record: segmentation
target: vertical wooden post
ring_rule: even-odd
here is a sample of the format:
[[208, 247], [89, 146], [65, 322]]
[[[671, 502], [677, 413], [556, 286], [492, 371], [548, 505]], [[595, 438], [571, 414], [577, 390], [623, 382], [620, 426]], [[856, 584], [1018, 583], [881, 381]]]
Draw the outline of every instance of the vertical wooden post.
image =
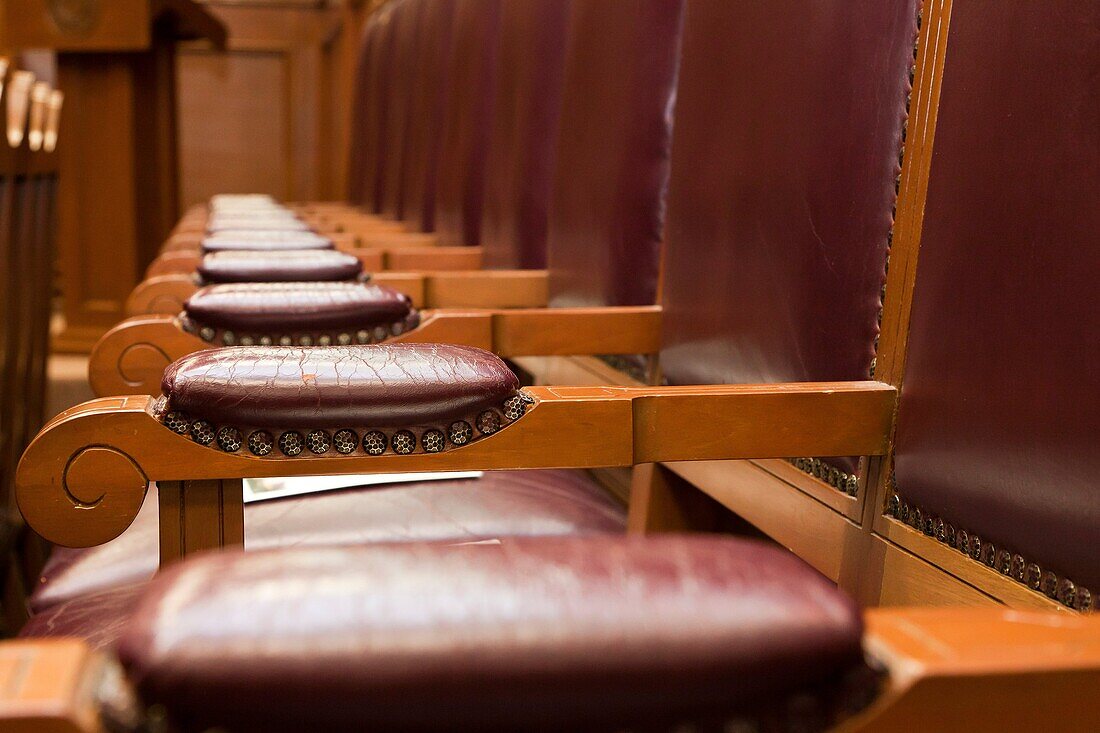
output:
[[214, 479], [171, 482], [158, 482], [160, 514], [160, 563], [162, 567], [187, 555], [204, 550], [244, 546], [243, 483], [241, 479], [218, 480]]

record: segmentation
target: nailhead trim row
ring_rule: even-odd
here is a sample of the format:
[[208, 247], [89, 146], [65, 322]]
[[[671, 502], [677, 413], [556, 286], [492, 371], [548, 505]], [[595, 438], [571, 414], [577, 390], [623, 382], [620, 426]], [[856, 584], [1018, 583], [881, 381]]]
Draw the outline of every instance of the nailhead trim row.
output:
[[214, 445], [226, 452], [235, 453], [244, 450], [257, 457], [272, 455], [286, 457], [327, 455], [332, 448], [340, 455], [351, 455], [360, 451], [373, 457], [391, 451], [402, 456], [418, 452], [436, 453], [470, 444], [480, 438], [494, 434], [522, 417], [535, 401], [527, 392], [519, 391], [502, 402], [499, 408], [488, 409], [445, 425], [420, 428], [400, 428], [390, 431], [377, 429], [361, 430], [342, 428], [334, 432], [318, 429], [305, 431], [293, 430], [250, 429], [229, 425], [216, 427], [206, 420], [195, 419], [178, 410], [167, 410], [167, 398], [161, 396], [154, 408], [154, 413], [167, 428], [180, 435], [189, 435], [194, 442], [206, 446]]
[[243, 333], [203, 325], [186, 316], [180, 316], [178, 322], [182, 330], [216, 346], [313, 346], [347, 345], [356, 344], [365, 345], [383, 342], [419, 327], [420, 315], [415, 309], [403, 320], [384, 325], [378, 325], [363, 329], [335, 332]]
[[1094, 609], [1095, 599], [1089, 590], [1049, 570], [1043, 570], [1039, 565], [1004, 547], [999, 548], [994, 544], [963, 528], [957, 528], [952, 524], [906, 501], [897, 493], [892, 493], [889, 499], [885, 513], [889, 516], [958, 551], [972, 560], [978, 562], [1030, 588], [1043, 594], [1069, 608], [1084, 612], [1090, 612]]
[[818, 458], [793, 458], [787, 460], [793, 465], [800, 470], [819, 479], [847, 495], [854, 497], [858, 495], [859, 480], [856, 475], [844, 472], [822, 460]]

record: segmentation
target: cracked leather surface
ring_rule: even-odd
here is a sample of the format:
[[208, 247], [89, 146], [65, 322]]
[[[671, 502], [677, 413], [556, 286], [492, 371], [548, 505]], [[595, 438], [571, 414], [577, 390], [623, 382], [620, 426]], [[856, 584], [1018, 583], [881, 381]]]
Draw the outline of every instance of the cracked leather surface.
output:
[[334, 245], [331, 239], [309, 231], [272, 231], [250, 230], [248, 231], [228, 231], [205, 237], [202, 241], [202, 249], [207, 252], [251, 250], [307, 250], [332, 249]]
[[[582, 471], [534, 470], [488, 472], [479, 478], [418, 482], [330, 491], [296, 497], [254, 502], [245, 505], [245, 548], [251, 550], [301, 546], [427, 541], [476, 541], [509, 536], [542, 536], [625, 532], [625, 509]], [[119, 537], [103, 545], [87, 549], [54, 548], [29, 604], [35, 614], [88, 594], [149, 580], [159, 564], [157, 490], [153, 485], [134, 523]], [[54, 614], [52, 624], [57, 627], [65, 617]]]
[[97, 589], [91, 592], [71, 596], [32, 616], [19, 632], [20, 638], [41, 637], [79, 637], [96, 649], [112, 649], [131, 617], [145, 585], [144, 581], [112, 587]]
[[528, 538], [465, 546], [422, 543], [211, 554], [175, 565], [152, 581], [119, 642], [119, 655], [146, 701], [161, 703], [187, 728], [225, 727], [234, 730], [300, 729], [575, 730], [581, 724], [612, 729], [661, 719], [730, 713], [769, 697], [839, 676], [860, 662], [861, 621], [856, 605], [824, 578], [791, 554], [756, 542], [720, 537], [666, 535], [651, 537]]
[[404, 320], [412, 310], [409, 297], [385, 286], [354, 282], [332, 282], [328, 283], [247, 283], [212, 285], [199, 289], [184, 305], [184, 314], [204, 325], [250, 332], [308, 331], [313, 329], [326, 331], [363, 329]]
[[227, 250], [205, 254], [197, 270], [202, 280], [207, 283], [296, 282], [341, 281], [356, 279], [362, 272], [362, 262], [353, 255], [333, 250], [282, 250], [272, 251], [240, 250]]
[[200, 351], [176, 361], [166, 369], [161, 387], [169, 399], [169, 408], [221, 424], [236, 424], [263, 427], [339, 428], [349, 426], [413, 426], [458, 418], [483, 408], [498, 407], [520, 387], [518, 379], [496, 355], [473, 347], [430, 344], [397, 344], [389, 345], [302, 348], [282, 347], [237, 347]]

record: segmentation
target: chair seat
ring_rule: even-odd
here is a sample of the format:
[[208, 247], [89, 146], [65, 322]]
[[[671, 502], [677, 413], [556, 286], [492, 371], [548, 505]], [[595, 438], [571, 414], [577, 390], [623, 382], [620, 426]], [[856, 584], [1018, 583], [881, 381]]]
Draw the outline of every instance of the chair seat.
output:
[[257, 230], [238, 231], [234, 230], [215, 233], [202, 239], [202, 247], [205, 252], [252, 250], [313, 250], [332, 249], [334, 245], [331, 239], [309, 231]]
[[[250, 503], [245, 506], [245, 546], [251, 550], [296, 546], [432, 540], [463, 542], [503, 537], [622, 532], [625, 527], [625, 510], [582, 471], [504, 471], [485, 473], [481, 478], [421, 482], [341, 490]], [[144, 581], [152, 577], [158, 563], [158, 509], [156, 487], [152, 487], [134, 523], [120, 536], [107, 544], [87, 549], [56, 548], [45, 566], [29, 604], [36, 615], [103, 590]], [[46, 629], [40, 621], [32, 629]]]
[[[400, 333], [415, 327], [420, 320], [407, 295], [384, 286], [357, 282], [305, 282], [283, 283], [252, 282], [212, 285], [201, 288], [184, 303], [182, 326], [188, 331], [201, 334], [205, 340], [232, 345], [250, 337], [253, 343], [278, 343], [284, 336], [291, 343], [299, 343], [303, 334], [312, 335], [311, 343], [323, 343], [325, 334], [332, 343], [351, 343], [365, 336], [368, 341], [387, 338], [396, 330]], [[226, 331], [231, 333], [227, 344]]]
[[840, 677], [860, 665], [862, 627], [858, 608], [829, 582], [791, 554], [756, 542], [717, 537], [662, 536], [654, 537], [517, 538], [490, 545], [415, 543], [210, 554], [171, 567], [149, 584], [116, 648], [145, 702], [160, 705], [186, 729], [459, 730], [589, 730], [726, 718], [782, 706], [787, 696]]
[[213, 234], [224, 232], [278, 231], [283, 232], [292, 232], [309, 231], [310, 227], [304, 222], [292, 216], [277, 215], [273, 216], [261, 216], [219, 215], [209, 220], [207, 226], [207, 232]]
[[247, 250], [241, 251], [228, 250], [206, 253], [197, 269], [200, 277], [205, 283], [323, 282], [356, 280], [362, 273], [362, 262], [354, 255], [333, 250], [289, 250], [267, 251]]
[[[363, 428], [439, 426], [445, 430], [451, 421], [469, 421], [467, 427], [478, 424], [481, 433], [489, 434], [525, 412], [518, 380], [503, 361], [491, 353], [472, 347], [436, 344], [397, 344], [365, 346], [298, 348], [226, 348], [197, 352], [173, 362], [165, 371], [161, 386], [167, 401], [164, 414], [166, 425], [178, 424], [186, 434], [188, 419], [200, 419], [218, 426], [287, 428], [291, 427], [354, 430], [361, 436]], [[480, 419], [492, 411], [492, 426]]]

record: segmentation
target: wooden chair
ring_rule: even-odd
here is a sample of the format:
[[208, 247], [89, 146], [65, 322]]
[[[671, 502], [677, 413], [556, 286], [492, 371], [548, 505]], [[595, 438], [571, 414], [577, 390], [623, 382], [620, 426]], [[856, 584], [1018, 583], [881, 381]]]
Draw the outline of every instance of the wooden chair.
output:
[[[519, 4], [502, 17], [502, 38], [518, 34], [550, 48], [565, 45], [564, 34], [570, 33], [569, 51], [547, 57], [546, 64], [564, 60], [562, 111], [555, 134], [545, 133], [557, 103], [520, 97], [531, 130], [511, 131], [500, 140], [503, 153], [521, 153], [489, 158], [486, 179], [506, 189], [505, 202], [481, 212], [500, 258], [504, 236], [512, 237], [513, 262], [526, 265], [541, 247], [548, 251], [548, 270], [432, 274], [425, 276], [380, 273], [373, 281], [402, 291], [427, 307], [417, 328], [407, 332], [402, 324], [398, 341], [461, 343], [485, 348], [508, 357], [537, 354], [650, 354], [657, 346], [660, 330], [656, 299], [671, 122], [668, 112], [674, 90], [678, 25], [672, 21], [679, 5], [659, 6], [625, 19], [619, 5], [574, 3], [568, 16], [561, 5]], [[107, 334], [92, 352], [89, 376], [97, 395], [156, 393], [163, 368], [177, 357], [222, 341], [219, 330], [186, 332], [181, 325], [176, 314], [128, 319]], [[360, 331], [369, 336], [379, 323], [356, 327], [294, 334], [293, 343], [357, 342]], [[528, 64], [500, 83], [511, 90], [544, 81], [551, 72]], [[254, 344], [266, 338], [277, 344], [287, 333], [246, 333]], [[635, 55], [646, 60], [624, 73], [618, 60]], [[547, 141], [555, 135], [568, 143], [556, 147]], [[195, 284], [185, 283], [176, 297], [183, 297]], [[230, 328], [234, 344], [243, 332]], [[502, 107], [501, 114], [512, 115], [514, 107]], [[163, 297], [168, 284], [158, 282]]]

